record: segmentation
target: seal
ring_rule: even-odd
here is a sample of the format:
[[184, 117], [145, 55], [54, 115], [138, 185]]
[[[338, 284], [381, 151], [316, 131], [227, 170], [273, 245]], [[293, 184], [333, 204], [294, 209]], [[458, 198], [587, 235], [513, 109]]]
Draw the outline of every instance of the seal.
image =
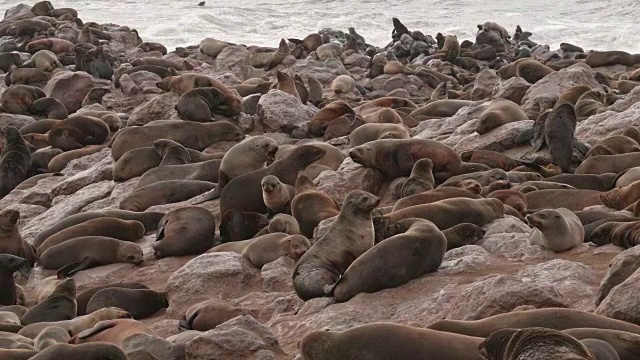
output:
[[601, 194], [600, 198], [603, 204], [611, 208], [618, 210], [623, 210], [629, 206], [637, 202], [640, 198], [640, 180], [634, 182], [631, 184], [624, 187], [619, 188], [615, 188]]
[[419, 160], [415, 163], [410, 176], [403, 184], [401, 190], [401, 197], [406, 197], [424, 192], [426, 191], [433, 190], [435, 182], [432, 172], [433, 168], [433, 162], [429, 159], [424, 158]]
[[514, 360], [523, 359], [535, 354], [534, 356], [552, 358], [560, 360], [597, 360], [589, 351], [584, 344], [567, 334], [557, 330], [538, 327], [532, 327], [525, 329], [516, 329], [506, 328], [498, 330], [489, 335], [479, 346], [479, 352], [485, 359], [500, 360]]
[[176, 108], [180, 117], [186, 120], [198, 122], [209, 122], [213, 120], [213, 112], [221, 115], [231, 117], [239, 115], [242, 109], [242, 100], [237, 95], [228, 96], [215, 87], [200, 87], [185, 92], [179, 99]]
[[476, 132], [480, 134], [484, 134], [502, 125], [509, 123], [528, 119], [527, 115], [522, 110], [519, 105], [507, 99], [494, 99], [491, 103], [482, 113], [476, 125]]
[[200, 42], [199, 47], [200, 52], [214, 58], [218, 56], [220, 52], [230, 45], [227, 43], [216, 39], [210, 38], [205, 38]]
[[266, 213], [267, 209], [262, 198], [262, 191], [260, 187], [260, 182], [266, 175], [274, 175], [282, 182], [289, 185], [293, 185], [297, 178], [298, 173], [312, 163], [325, 155], [327, 151], [314, 145], [300, 145], [291, 150], [284, 158], [277, 160], [267, 167], [235, 178], [226, 185], [222, 191], [220, 198], [220, 210], [223, 215], [229, 209], [235, 209], [239, 211]]
[[295, 196], [295, 188], [290, 185], [282, 183], [275, 175], [268, 175], [261, 180], [261, 184], [263, 199], [264, 203], [268, 209], [268, 214], [273, 215], [281, 213], [291, 214], [291, 201]]
[[297, 295], [305, 301], [313, 298], [326, 296], [326, 287], [335, 284], [338, 278], [351, 264], [357, 258], [374, 245], [374, 230], [370, 212], [380, 203], [380, 198], [360, 190], [354, 190], [347, 195], [339, 215], [329, 230], [315, 242], [311, 248], [303, 255], [297, 263], [293, 275], [293, 284]]
[[64, 152], [56, 155], [49, 161], [47, 166], [50, 172], [59, 172], [63, 170], [69, 162], [73, 160], [78, 158], [96, 153], [101, 151], [106, 148], [106, 145], [92, 145], [78, 149]]
[[331, 85], [331, 89], [336, 95], [338, 94], [349, 93], [353, 91], [356, 87], [356, 83], [354, 79], [350, 76], [346, 75], [339, 75], [332, 81]]
[[89, 314], [101, 309], [108, 307], [117, 307], [129, 312], [134, 319], [143, 319], [151, 316], [160, 310], [169, 306], [168, 301], [164, 292], [158, 292], [148, 289], [131, 289], [116, 287], [112, 287], [97, 291], [91, 298], [87, 304], [86, 311]]
[[138, 58], [131, 61], [131, 65], [135, 66], [146, 65], [151, 65], [164, 67], [168, 69], [173, 68], [179, 71], [185, 71], [184, 67], [180, 64], [174, 61], [168, 59], [152, 57], [144, 57], [142, 58]]
[[214, 243], [215, 225], [215, 220], [212, 214], [208, 210], [198, 207], [191, 206], [174, 210], [166, 214], [159, 222], [155, 242], [152, 246], [154, 250], [155, 257], [159, 259], [170, 256], [198, 255], [205, 252], [212, 247]]
[[127, 68], [120, 67], [122, 68], [116, 70], [113, 83], [116, 88], [120, 88], [120, 78], [124, 75], [130, 75], [137, 72], [142, 71], [154, 73], [164, 79], [164, 78], [177, 75], [176, 69], [172, 68], [168, 69], [162, 66], [148, 65], [141, 65]]
[[344, 302], [349, 300], [359, 293], [371, 293], [402, 285], [427, 273], [434, 272], [441, 266], [447, 246], [447, 238], [431, 221], [413, 218], [404, 220], [405, 224], [410, 223], [406, 232], [392, 236], [368, 250], [363, 254], [355, 259], [339, 279], [332, 290], [333, 296], [337, 302]]
[[50, 146], [47, 135], [39, 134], [25, 134], [27, 135], [23, 135], [23, 139], [32, 146], [36, 149], [42, 149]]
[[89, 301], [94, 294], [103, 289], [112, 288], [140, 289], [149, 289], [146, 285], [139, 283], [110, 283], [110, 284], [94, 287], [81, 293], [77, 295], [76, 299], [78, 308], [78, 316], [87, 315], [86, 308]]
[[611, 171], [611, 173], [595, 174], [564, 174], [548, 177], [545, 181], [554, 182], [570, 185], [577, 189], [590, 190], [596, 190], [602, 192], [611, 190], [614, 186], [617, 175]]
[[0, 198], [4, 197], [12, 191], [12, 190], [26, 179], [32, 165], [31, 153], [18, 129], [12, 126], [4, 127], [5, 143], [0, 154]]
[[505, 180], [509, 180], [509, 177], [507, 173], [500, 169], [493, 169], [486, 171], [482, 171], [472, 172], [464, 174], [453, 176], [449, 178], [444, 182], [439, 187], [454, 186], [458, 186], [464, 181], [468, 180], [472, 180], [478, 182], [482, 186], [488, 186], [497, 181]]
[[269, 225], [269, 221], [267, 217], [261, 213], [240, 211], [233, 208], [222, 214], [219, 230], [220, 232], [220, 237], [223, 243], [249, 239], [253, 237], [265, 227]]
[[480, 192], [473, 192], [466, 189], [455, 187], [440, 187], [438, 188], [421, 193], [412, 195], [399, 199], [394, 205], [392, 211], [397, 211], [417, 205], [428, 204], [441, 200], [460, 197], [461, 198], [480, 199], [484, 198], [478, 194]]
[[593, 356], [594, 359], [599, 360], [620, 360], [620, 357], [613, 346], [607, 342], [602, 340], [596, 339], [585, 339], [580, 341], [589, 351]]
[[581, 95], [575, 105], [576, 113], [577, 117], [581, 119], [585, 119], [602, 111], [606, 108], [605, 103], [605, 99], [606, 95], [605, 92], [599, 89], [593, 89], [595, 90], [590, 90]]
[[246, 311], [231, 305], [228, 301], [216, 299], [211, 299], [195, 304], [188, 308], [179, 324], [181, 329], [185, 329], [201, 331], [208, 331], [229, 320], [242, 315], [246, 315]]
[[[355, 327], [342, 332], [324, 331], [314, 331], [304, 337], [297, 345], [304, 360], [363, 359], [378, 360], [398, 358], [398, 356], [404, 359], [426, 359], [471, 360], [482, 360], [477, 349], [483, 339], [479, 338], [390, 323], [374, 323]], [[443, 346], [443, 344], [455, 344], [455, 346]]]
[[88, 145], [101, 145], [106, 141], [110, 134], [110, 130], [107, 124], [103, 121], [97, 118], [81, 115], [73, 115], [58, 123], [48, 132], [49, 142], [51, 145], [64, 151], [79, 149]]
[[497, 75], [503, 80], [507, 80], [513, 77], [521, 77], [531, 84], [534, 84], [549, 74], [555, 72], [554, 70], [536, 60], [528, 58], [522, 58], [502, 67], [497, 71]]
[[433, 163], [433, 174], [436, 179], [445, 179], [460, 173], [462, 165], [459, 155], [450, 147], [437, 141], [412, 138], [414, 139], [385, 139], [377, 140], [352, 148], [348, 154], [355, 162], [364, 166], [380, 170], [384, 175], [390, 178], [409, 176], [416, 161], [423, 158], [429, 158]]
[[597, 142], [589, 150], [585, 155], [585, 159], [593, 156], [604, 155], [612, 155], [636, 152], [640, 152], [640, 145], [632, 138], [622, 135], [613, 135]]
[[346, 154], [341, 150], [335, 146], [324, 142], [308, 139], [303, 139], [298, 141], [295, 145], [281, 145], [276, 153], [275, 160], [281, 159], [297, 146], [304, 145], [312, 145], [325, 150], [326, 154], [318, 160], [312, 163], [314, 165], [325, 165], [333, 170], [337, 170], [346, 157]]
[[437, 51], [435, 55], [445, 61], [452, 63], [460, 56], [460, 44], [458, 40], [456, 35], [447, 35], [444, 39], [444, 43], [442, 48], [438, 51]]
[[505, 189], [501, 190], [497, 190], [490, 193], [485, 198], [496, 198], [500, 200], [503, 204], [510, 206], [520, 213], [523, 217], [527, 215], [527, 200], [523, 193], [516, 190]]
[[100, 342], [105, 342], [117, 345], [121, 348], [125, 339], [137, 334], [147, 334], [152, 335], [153, 333], [145, 324], [133, 319], [117, 319], [111, 320], [102, 321], [96, 324], [91, 328], [83, 331], [77, 335], [73, 336], [69, 343], [72, 344], [78, 344]]
[[338, 100], [339, 101], [334, 101], [320, 109], [314, 116], [309, 119], [308, 125], [309, 133], [316, 136], [323, 136], [326, 129], [331, 122], [344, 115], [349, 115], [355, 118], [355, 113], [351, 106], [345, 102]]
[[297, 234], [293, 235], [289, 235], [284, 233], [271, 233], [253, 239], [242, 251], [242, 255], [250, 261], [255, 266], [260, 269], [265, 265], [278, 259], [283, 256], [288, 257], [296, 261], [311, 247], [309, 240], [302, 235]]
[[[197, 180], [210, 182], [214, 183], [218, 182], [218, 177], [221, 160], [209, 160], [192, 164], [174, 165], [165, 165], [161, 167], [149, 169], [140, 178], [136, 186], [138, 188], [152, 184], [160, 181], [173, 180]], [[124, 157], [119, 160], [120, 162]]]
[[296, 234], [300, 234], [300, 229], [299, 225], [297, 221], [293, 216], [285, 214], [276, 214], [270, 221], [268, 226], [264, 228], [256, 234], [256, 237], [264, 235], [270, 233], [280, 232], [292, 235]]
[[613, 173], [618, 174], [628, 169], [636, 166], [640, 160], [640, 153], [632, 152], [633, 153], [628, 153], [613, 155], [605, 155], [593, 156], [583, 161], [575, 170], [575, 174], [598, 174]]
[[576, 85], [564, 91], [560, 96], [557, 103], [569, 102], [575, 106], [580, 97], [585, 93], [593, 89], [587, 85]]
[[134, 220], [123, 220], [116, 218], [102, 217], [100, 218], [92, 219], [65, 229], [50, 236], [37, 248], [36, 255], [38, 258], [48, 249], [52, 247], [63, 243], [68, 240], [85, 236], [101, 236], [113, 238], [125, 241], [134, 241], [143, 237], [147, 231], [141, 222]]
[[640, 179], [640, 167], [633, 167], [622, 172], [617, 175], [615, 179], [615, 183], [613, 187], [617, 188], [621, 188], [629, 185]]
[[76, 293], [76, 285], [75, 280], [71, 278], [67, 278], [57, 284], [52, 293], [43, 301], [29, 309], [21, 318], [21, 324], [26, 325], [43, 322], [53, 322], [66, 320], [70, 320], [76, 317], [77, 309], [77, 305], [75, 297]]
[[39, 258], [39, 262], [44, 268], [51, 269], [58, 269], [68, 276], [72, 275], [82, 270], [98, 266], [121, 262], [132, 263], [138, 265], [143, 262], [143, 255], [142, 248], [137, 244], [106, 237], [96, 236], [87, 236], [69, 240], [59, 245], [54, 246], [46, 250]]
[[538, 211], [533, 214], [527, 216], [526, 219], [534, 228], [530, 235], [529, 242], [530, 245], [539, 245], [558, 253], [566, 251], [582, 243], [584, 236], [584, 230], [579, 218], [571, 211], [565, 208], [558, 208], [556, 209], [547, 209]]
[[555, 189], [541, 190], [529, 192], [525, 194], [528, 206], [528, 209], [534, 210], [545, 209], [554, 209], [562, 207], [566, 208], [572, 211], [579, 211], [587, 207], [595, 205], [603, 205], [600, 198], [601, 192], [596, 190], [585, 190], [579, 189], [575, 190]]
[[573, 152], [574, 134], [577, 122], [576, 111], [571, 103], [567, 102], [566, 103], [556, 104], [553, 110], [548, 115], [544, 127], [544, 139], [549, 149], [553, 163], [559, 166], [563, 171], [568, 172], [571, 164], [571, 159]]
[[298, 92], [294, 78], [288, 74], [282, 71], [276, 71], [276, 83], [272, 84], [271, 89], [275, 89], [280, 90], [293, 96], [301, 100], [302, 101], [301, 94]]
[[215, 188], [216, 184], [205, 181], [193, 180], [164, 180], [136, 189], [122, 200], [119, 205], [119, 209], [134, 211], [144, 211], [152, 206], [181, 202], [202, 194]]
[[[117, 160], [113, 168], [113, 177], [114, 181], [125, 181], [138, 176], [145, 174], [146, 172], [162, 165], [163, 169], [167, 170], [166, 166], [177, 165], [185, 165], [200, 159], [204, 154], [194, 150], [187, 149], [183, 146], [175, 141], [165, 139], [155, 140], [153, 147], [147, 147], [130, 150]], [[143, 184], [138, 183], [137, 187], [143, 186]], [[162, 169], [157, 171], [163, 173]]]
[[217, 89], [224, 94], [224, 98], [232, 98], [236, 95], [227, 86], [211, 77], [206, 75], [195, 73], [185, 73], [175, 76], [166, 77], [156, 84], [157, 87], [165, 91], [172, 91], [182, 95], [191, 90], [198, 88], [208, 88], [212, 87]]
[[56, 322], [47, 322], [37, 323], [26, 326], [19, 331], [19, 335], [34, 339], [45, 329], [51, 326], [55, 326], [60, 327], [68, 331], [71, 336], [72, 336], [92, 327], [98, 322], [106, 320], [122, 318], [129, 318], [132, 316], [123, 310], [118, 308], [107, 308], [98, 311], [91, 314], [77, 317], [71, 320], [60, 321]]
[[623, 51], [592, 51], [588, 53], [588, 54], [584, 62], [592, 68], [619, 64], [631, 67], [636, 64], [640, 63], [640, 55], [636, 54], [633, 55]]
[[349, 136], [350, 146], [353, 147], [362, 145], [366, 143], [380, 139], [409, 139], [410, 135], [407, 127], [401, 124], [385, 123], [368, 123], [359, 126], [350, 133]]
[[[627, 332], [606, 329], [588, 328], [574, 328], [564, 330], [562, 331], [580, 340], [587, 339], [596, 339], [607, 342], [609, 344], [613, 347], [618, 355], [620, 360], [632, 360], [636, 358], [640, 355], [640, 346], [640, 336], [638, 335]], [[611, 359], [615, 360], [615, 357]]]
[[205, 124], [185, 121], [187, 122], [174, 122], [149, 126], [140, 126], [127, 128], [119, 132], [111, 144], [112, 156], [116, 161], [125, 153], [129, 150], [152, 146], [154, 142], [159, 139], [166, 139], [175, 141], [188, 148], [201, 151], [213, 143], [220, 141], [235, 141], [243, 139], [246, 136], [234, 125], [225, 121], [221, 121]]
[[65, 344], [69, 341], [71, 337], [65, 329], [59, 327], [53, 326], [42, 331], [34, 340], [34, 346], [36, 350], [41, 351], [47, 348], [56, 344]]
[[[94, 104], [102, 104], [102, 99], [106, 94], [111, 93], [111, 89], [106, 87], [93, 87], [87, 94], [83, 100], [82, 107]], [[112, 125], [108, 124], [113, 131]], [[107, 122], [104, 118], [103, 121]], [[92, 114], [88, 116], [93, 116]]]
[[45, 72], [49, 73], [53, 71], [58, 68], [62, 68], [63, 66], [60, 62], [57, 57], [53, 52], [46, 50], [40, 50], [31, 56], [30, 62], [38, 69]]
[[17, 84], [36, 85], [46, 83], [49, 79], [48, 75], [42, 71], [38, 69], [34, 68], [16, 68], [7, 74], [4, 79], [5, 85], [10, 86], [13, 84]]
[[640, 221], [626, 222], [611, 221], [602, 224], [593, 231], [589, 237], [589, 241], [600, 246], [612, 243], [615, 245], [628, 249], [640, 244]]
[[16, 305], [18, 302], [18, 294], [13, 274], [18, 271], [20, 272], [22, 276], [28, 279], [31, 268], [32, 268], [26, 260], [22, 258], [9, 254], [0, 253], [0, 305]]
[[0, 211], [0, 254], [11, 254], [26, 260], [31, 267], [35, 264], [35, 257], [33, 247], [23, 239], [19, 231], [18, 224], [20, 217], [20, 212], [16, 210], [6, 209]]
[[31, 54], [34, 54], [38, 51], [43, 50], [47, 50], [53, 52], [57, 56], [62, 57], [62, 56], [75, 51], [75, 45], [71, 42], [63, 39], [53, 38], [45, 38], [47, 39], [42, 39], [31, 41], [26, 45], [25, 50]]
[[281, 39], [278, 47], [277, 51], [273, 52], [250, 52], [249, 57], [249, 62], [253, 67], [258, 68], [263, 68], [268, 71], [279, 65], [285, 57], [291, 54], [291, 51], [285, 39]]
[[305, 174], [300, 174], [297, 179], [295, 185], [295, 196], [291, 202], [291, 211], [292, 215], [300, 226], [300, 232], [308, 238], [312, 238], [315, 229], [322, 220], [336, 216], [340, 213], [340, 208], [334, 199], [330, 196], [322, 192], [318, 191], [313, 181], [310, 177]]
[[48, 119], [54, 119], [63, 120], [68, 117], [68, 112], [64, 104], [57, 99], [50, 97], [46, 97], [34, 101], [29, 108], [28, 112], [33, 115], [42, 116]]
[[118, 346], [111, 344], [96, 342], [97, 343], [92, 343], [76, 345], [64, 344], [58, 344], [52, 345], [29, 359], [38, 360], [74, 359], [79, 359], [102, 358], [113, 360], [128, 360], [127, 356]]

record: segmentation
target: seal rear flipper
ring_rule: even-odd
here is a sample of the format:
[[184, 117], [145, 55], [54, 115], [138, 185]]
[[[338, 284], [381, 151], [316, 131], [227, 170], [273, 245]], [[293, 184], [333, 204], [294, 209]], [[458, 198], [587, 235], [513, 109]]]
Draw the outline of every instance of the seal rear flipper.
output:
[[573, 148], [580, 152], [584, 157], [589, 150], [589, 147], [584, 143], [575, 139], [574, 138], [573, 144]]
[[91, 328], [83, 331], [78, 334], [73, 338], [78, 339], [84, 339], [92, 336], [97, 334], [101, 332], [112, 328], [116, 326], [117, 324], [118, 323], [113, 323], [106, 321], [102, 321]]
[[325, 293], [327, 296], [332, 297], [336, 287], [341, 282], [344, 277], [343, 274], [341, 274], [333, 285], [325, 285]]
[[185, 319], [181, 319], [179, 322], [179, 329], [182, 331], [184, 331], [193, 330], [189, 328], [189, 325]]
[[159, 224], [156, 234], [156, 242], [159, 241], [163, 240], [165, 236], [164, 231], [164, 230], [166, 226], [166, 222]]
[[68, 277], [82, 270], [90, 268], [93, 261], [90, 257], [86, 257], [80, 262], [75, 262], [67, 265], [58, 270], [59, 273], [64, 274], [64, 276]]

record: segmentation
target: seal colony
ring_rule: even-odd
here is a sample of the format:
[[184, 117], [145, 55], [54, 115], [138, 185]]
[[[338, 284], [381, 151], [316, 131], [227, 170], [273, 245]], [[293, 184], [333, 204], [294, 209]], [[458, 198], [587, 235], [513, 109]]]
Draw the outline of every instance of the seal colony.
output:
[[316, 360], [355, 359], [614, 359], [640, 359], [640, 325], [638, 291], [640, 275], [640, 133], [636, 103], [640, 100], [640, 53], [588, 50], [565, 42], [556, 50], [535, 42], [534, 34], [519, 26], [513, 31], [491, 21], [478, 25], [475, 38], [467, 41], [449, 33], [425, 34], [393, 18], [390, 44], [374, 47], [352, 27], [345, 31], [326, 29], [285, 39], [270, 47], [237, 44], [214, 38], [173, 50], [142, 39], [133, 27], [82, 21], [77, 10], [45, 2], [8, 8], [0, 25], [0, 140], [0, 359], [248, 359], [259, 358]]

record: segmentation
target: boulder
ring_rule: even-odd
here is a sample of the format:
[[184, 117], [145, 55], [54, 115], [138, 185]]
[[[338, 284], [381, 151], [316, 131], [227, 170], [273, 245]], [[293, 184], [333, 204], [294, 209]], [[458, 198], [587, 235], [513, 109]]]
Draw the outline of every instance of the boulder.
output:
[[289, 130], [306, 124], [309, 120], [318, 110], [311, 106], [304, 105], [299, 99], [291, 95], [280, 90], [271, 90], [259, 99], [257, 107], [257, 113], [264, 129], [269, 132], [286, 132], [285, 129]]
[[177, 118], [177, 111], [175, 107], [180, 97], [180, 95], [174, 92], [169, 92], [155, 97], [136, 108], [131, 114], [128, 121], [128, 126], [141, 126], [155, 120], [163, 120]]
[[517, 104], [521, 104], [522, 99], [528, 90], [532, 86], [527, 81], [520, 77], [513, 77], [507, 80], [500, 80], [494, 88], [491, 95], [492, 99], [500, 98], [504, 98], [512, 101]]
[[350, 158], [346, 158], [336, 171], [324, 171], [314, 180], [318, 190], [334, 198], [338, 203], [342, 203], [347, 194], [354, 190], [363, 190], [376, 195], [380, 190], [384, 181], [384, 177], [382, 173], [376, 169], [365, 167], [356, 163]]
[[640, 325], [640, 299], [638, 296], [638, 290], [640, 287], [640, 271], [636, 270], [634, 273], [620, 284], [614, 287], [599, 305], [595, 313], [612, 318]]
[[75, 72], [68, 71], [64, 72], [60, 72], [50, 79], [44, 89], [44, 91], [47, 97], [52, 97], [62, 102], [70, 114], [76, 111], [82, 107], [82, 103], [87, 94], [95, 85], [94, 78], [88, 73], [81, 71]]
[[471, 100], [477, 101], [478, 100], [484, 100], [490, 98], [495, 88], [498, 84], [500, 79], [497, 74], [495, 70], [491, 69], [483, 69], [477, 76], [475, 80], [473, 89], [471, 93]]
[[636, 270], [640, 268], [640, 247], [636, 246], [626, 250], [616, 256], [611, 262], [608, 270], [600, 284], [596, 301], [596, 305], [599, 305], [609, 294], [611, 290], [623, 282], [633, 274]]

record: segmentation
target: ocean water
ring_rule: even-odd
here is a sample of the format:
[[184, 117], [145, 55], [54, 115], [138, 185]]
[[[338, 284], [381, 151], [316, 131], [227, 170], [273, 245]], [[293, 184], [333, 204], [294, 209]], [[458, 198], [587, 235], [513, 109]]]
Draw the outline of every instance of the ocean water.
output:
[[[476, 25], [488, 21], [498, 22], [512, 34], [517, 25], [533, 33], [532, 40], [558, 49], [560, 42], [569, 42], [580, 46], [587, 50], [622, 50], [640, 53], [640, 32], [637, 26], [637, 14], [640, 7], [640, 1], [634, 0], [441, 0], [239, 0], [232, 1], [207, 0], [205, 6], [197, 7], [199, 0], [51, 0], [55, 7], [71, 7], [77, 9], [82, 20], [125, 25], [137, 29], [143, 40], [159, 42], [171, 49], [177, 46], [195, 45], [204, 38], [211, 37], [235, 43], [277, 47], [280, 38], [294, 37], [301, 38], [324, 27], [346, 30], [351, 25], [371, 44], [383, 46], [390, 42], [392, 29], [391, 18], [396, 16], [411, 30], [418, 30], [434, 36], [438, 32], [457, 35], [460, 40], [473, 39], [477, 30]], [[18, 3], [14, 1], [0, 0], [0, 7], [3, 11]]]

